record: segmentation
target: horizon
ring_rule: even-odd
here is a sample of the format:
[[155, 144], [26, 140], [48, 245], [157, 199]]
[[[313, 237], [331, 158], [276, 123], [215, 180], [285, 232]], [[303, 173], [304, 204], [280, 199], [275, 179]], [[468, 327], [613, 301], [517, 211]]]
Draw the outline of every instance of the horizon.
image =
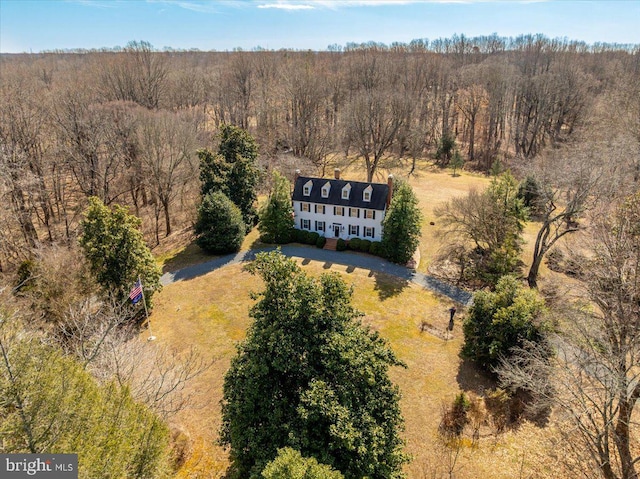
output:
[[408, 44], [412, 41], [450, 39], [456, 35], [468, 38], [497, 36], [506, 39], [540, 34], [550, 39], [558, 39], [590, 45], [603, 44], [632, 47], [640, 44], [640, 31], [637, 27], [640, 16], [640, 2], [635, 0], [619, 1], [492, 0], [192, 0], [0, 0], [0, 53], [36, 53], [58, 51], [119, 49], [133, 41], [146, 41], [157, 50], [243, 51], [272, 50], [326, 51], [335, 45], [340, 47], [372, 43], [390, 46], [395, 43]]

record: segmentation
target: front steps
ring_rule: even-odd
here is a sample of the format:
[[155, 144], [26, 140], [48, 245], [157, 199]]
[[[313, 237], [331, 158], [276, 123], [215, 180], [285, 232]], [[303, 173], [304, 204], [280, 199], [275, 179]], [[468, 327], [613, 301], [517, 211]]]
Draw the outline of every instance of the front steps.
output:
[[337, 247], [337, 239], [335, 238], [327, 238], [326, 241], [325, 245], [323, 249], [327, 250], [336, 251]]

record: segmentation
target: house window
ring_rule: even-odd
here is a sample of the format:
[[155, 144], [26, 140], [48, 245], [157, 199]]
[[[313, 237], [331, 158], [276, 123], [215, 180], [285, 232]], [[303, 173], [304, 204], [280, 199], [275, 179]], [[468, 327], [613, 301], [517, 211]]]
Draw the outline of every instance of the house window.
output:
[[342, 190], [342, 199], [349, 199], [350, 195], [351, 186], [352, 185], [348, 184], [344, 186]]
[[306, 196], [310, 196], [312, 187], [313, 185], [312, 181], [310, 179], [303, 187], [303, 195]]
[[358, 236], [359, 234], [359, 226], [357, 225], [350, 225], [349, 228], [349, 235], [353, 235]]
[[349, 216], [351, 217], [355, 217], [359, 218], [360, 217], [360, 213], [358, 208], [349, 208]]
[[325, 222], [323, 221], [315, 221], [315, 230], [320, 232], [320, 231], [324, 232], [325, 230]]
[[315, 213], [320, 214], [325, 214], [325, 205], [320, 205], [316, 204], [315, 207]]
[[306, 212], [310, 212], [310, 204], [308, 203], [301, 203], [301, 211]]
[[339, 216], [344, 216], [344, 207], [340, 206], [334, 206], [334, 215]]
[[310, 220], [308, 219], [301, 219], [301, 229], [306, 230], [310, 230]]
[[368, 202], [372, 201], [371, 200], [371, 196], [373, 188], [370, 184], [363, 192], [363, 201]]
[[328, 182], [322, 187], [321, 196], [324, 198], [328, 198], [329, 196], [330, 187], [330, 183]]
[[365, 218], [368, 219], [375, 219], [375, 210], [365, 210]]
[[364, 236], [367, 237], [374, 237], [375, 229], [376, 228], [370, 227], [364, 227]]

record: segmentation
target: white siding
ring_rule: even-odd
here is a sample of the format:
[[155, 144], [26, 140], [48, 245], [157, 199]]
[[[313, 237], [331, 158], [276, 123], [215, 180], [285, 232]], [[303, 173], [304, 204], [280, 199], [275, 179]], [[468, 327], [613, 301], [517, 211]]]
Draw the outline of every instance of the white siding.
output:
[[[338, 237], [346, 240], [356, 237], [376, 241], [381, 241], [382, 237], [382, 222], [384, 218], [385, 211], [375, 210], [375, 219], [369, 219], [365, 218], [365, 209], [360, 207], [359, 217], [349, 216], [349, 207], [343, 207], [344, 216], [334, 215], [334, 205], [325, 205], [325, 214], [319, 213], [315, 213], [317, 204], [311, 203], [308, 211], [302, 211], [302, 201], [294, 201], [294, 206], [295, 222], [296, 228], [300, 229], [301, 220], [308, 219], [312, 231], [316, 231], [316, 225], [316, 221], [324, 222], [325, 227], [325, 231], [317, 231], [321, 235], [330, 238], [336, 237], [334, 226], [340, 224], [340, 228]], [[365, 227], [374, 228], [374, 234], [373, 238], [364, 236], [365, 232]], [[358, 236], [349, 234], [350, 225], [358, 226]], [[318, 204], [318, 211], [322, 211], [321, 205]]]

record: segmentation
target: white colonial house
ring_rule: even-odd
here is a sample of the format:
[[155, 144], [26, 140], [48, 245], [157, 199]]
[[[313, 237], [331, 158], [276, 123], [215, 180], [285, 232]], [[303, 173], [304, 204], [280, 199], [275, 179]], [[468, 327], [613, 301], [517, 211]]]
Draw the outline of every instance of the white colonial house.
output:
[[387, 184], [340, 180], [340, 171], [335, 169], [335, 179], [307, 177], [301, 176], [297, 171], [292, 198], [296, 228], [318, 233], [327, 238], [341, 238], [345, 240], [356, 238], [378, 241], [382, 240], [382, 224], [389, 205], [392, 192], [393, 178], [390, 174]]

